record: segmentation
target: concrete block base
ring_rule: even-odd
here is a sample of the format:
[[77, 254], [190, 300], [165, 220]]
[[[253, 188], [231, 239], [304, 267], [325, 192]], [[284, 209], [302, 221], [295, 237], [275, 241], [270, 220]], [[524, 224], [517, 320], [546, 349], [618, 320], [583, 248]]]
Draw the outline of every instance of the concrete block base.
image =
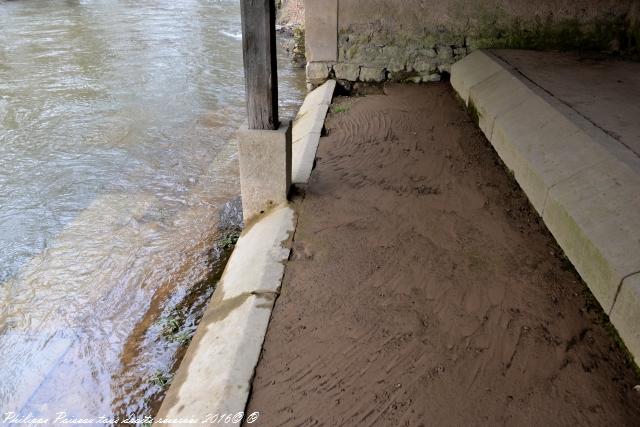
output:
[[246, 223], [275, 206], [286, 203], [291, 181], [292, 143], [292, 132], [290, 122], [282, 122], [278, 130], [249, 130], [246, 124], [238, 131], [239, 155], [243, 216]]

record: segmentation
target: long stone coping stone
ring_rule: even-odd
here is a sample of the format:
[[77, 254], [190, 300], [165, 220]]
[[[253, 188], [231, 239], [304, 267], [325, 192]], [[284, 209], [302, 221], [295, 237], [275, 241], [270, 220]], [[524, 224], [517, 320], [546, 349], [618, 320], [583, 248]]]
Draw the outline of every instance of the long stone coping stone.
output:
[[494, 74], [508, 68], [507, 64], [488, 54], [482, 51], [476, 51], [454, 64], [453, 63], [450, 82], [465, 104], [467, 104], [471, 87], [489, 78]]
[[292, 149], [292, 183], [297, 184], [306, 184], [310, 178], [321, 133], [328, 110], [332, 100], [336, 84], [336, 80], [329, 80], [308, 94], [294, 121], [292, 138], [293, 142]]
[[640, 296], [636, 276], [640, 271], [640, 169], [633, 162], [634, 157], [602, 131], [568, 113], [539, 89], [524, 79], [509, 65], [488, 52], [479, 50], [452, 66], [451, 84], [476, 119], [479, 126], [509, 169], [564, 251], [605, 311], [636, 360], [640, 360]]
[[[173, 380], [155, 420], [158, 425], [180, 425], [191, 422], [213, 421], [210, 415], [229, 416], [228, 421], [238, 423], [245, 408], [275, 299], [279, 293], [284, 270], [284, 262], [289, 258], [291, 238], [297, 223], [295, 212], [288, 206], [282, 205], [272, 210], [245, 229], [239, 239], [184, 358]], [[322, 128], [337, 83], [332, 79], [308, 94], [294, 122], [293, 129], [292, 168], [292, 183], [306, 183], [311, 173]]]
[[238, 241], [184, 358], [173, 380], [155, 420], [170, 425], [179, 425], [188, 420], [204, 420], [210, 414], [238, 414], [244, 412], [274, 302], [279, 293], [284, 272], [284, 263], [289, 257], [291, 240], [297, 221], [294, 211], [288, 205], [282, 205], [272, 210], [244, 230]]

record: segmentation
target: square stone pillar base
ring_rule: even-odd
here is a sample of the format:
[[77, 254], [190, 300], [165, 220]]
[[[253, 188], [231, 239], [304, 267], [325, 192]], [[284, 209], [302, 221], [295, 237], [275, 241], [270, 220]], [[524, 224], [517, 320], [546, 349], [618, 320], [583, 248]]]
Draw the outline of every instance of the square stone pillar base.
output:
[[291, 184], [292, 134], [291, 123], [287, 121], [282, 121], [278, 130], [252, 130], [245, 124], [238, 130], [239, 156], [242, 201], [244, 222], [247, 223], [257, 216], [273, 207], [286, 202]]

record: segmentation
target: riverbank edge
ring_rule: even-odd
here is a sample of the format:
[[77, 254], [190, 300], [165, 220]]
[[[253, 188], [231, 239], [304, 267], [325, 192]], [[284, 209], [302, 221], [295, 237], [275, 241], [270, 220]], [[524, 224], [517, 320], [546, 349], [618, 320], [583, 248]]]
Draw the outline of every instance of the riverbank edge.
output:
[[640, 223], [640, 210], [632, 195], [640, 193], [640, 174], [612, 152], [604, 149], [594, 138], [610, 139], [596, 129], [585, 130], [589, 123], [574, 123], [562, 106], [526, 82], [511, 65], [499, 58], [495, 52], [478, 50], [452, 66], [451, 84], [474, 119], [514, 177], [570, 261], [574, 266], [608, 317], [636, 365], [640, 360], [640, 332], [636, 326], [640, 317], [640, 262], [630, 266], [626, 255], [640, 250], [639, 244], [628, 231]]
[[[282, 204], [246, 226], [240, 237], [183, 360], [166, 394], [155, 420], [159, 424], [179, 425], [188, 420], [205, 421], [209, 415], [229, 416], [229, 421], [239, 422], [245, 409], [273, 307], [280, 291], [286, 261], [289, 257], [291, 242], [297, 226], [297, 214], [289, 204]], [[294, 123], [293, 162], [297, 185], [306, 183], [312, 170], [320, 135], [335, 88], [335, 81], [330, 81], [307, 95]]]

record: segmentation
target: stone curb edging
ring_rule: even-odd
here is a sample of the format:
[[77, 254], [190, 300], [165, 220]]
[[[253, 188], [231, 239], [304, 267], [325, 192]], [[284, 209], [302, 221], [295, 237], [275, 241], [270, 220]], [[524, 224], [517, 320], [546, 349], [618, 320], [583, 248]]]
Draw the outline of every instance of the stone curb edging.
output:
[[[289, 257], [291, 240], [297, 224], [296, 213], [288, 205], [279, 205], [245, 229], [239, 239], [193, 339], [159, 410], [156, 420], [175, 420], [162, 425], [181, 425], [180, 420], [201, 420], [209, 414], [232, 415], [244, 412], [275, 300], [279, 294], [286, 261]], [[310, 176], [324, 121], [334, 93], [336, 82], [331, 80], [308, 94], [293, 124], [292, 169], [292, 182], [305, 184]]]
[[556, 107], [541, 93], [523, 80], [511, 66], [487, 51], [477, 51], [452, 66], [451, 84], [475, 117], [480, 128], [510, 170], [549, 229], [607, 314], [637, 362], [640, 361], [640, 297], [640, 229], [640, 172], [621, 160], [619, 146], [617, 155], [593, 137], [596, 131], [603, 140], [609, 137], [589, 123], [578, 123]]
[[332, 100], [336, 84], [336, 80], [329, 80], [308, 94], [293, 123], [292, 150], [292, 184], [306, 184], [309, 180], [326, 115]]
[[[288, 258], [290, 251], [289, 246], [297, 221], [294, 211], [285, 204], [274, 209], [244, 231], [238, 241], [221, 279], [198, 327], [195, 335], [165, 397], [156, 419], [184, 420], [189, 419], [201, 420], [209, 414], [238, 414], [244, 411], [274, 303], [279, 292], [284, 271], [284, 263]], [[181, 422], [170, 423], [179, 426]]]

